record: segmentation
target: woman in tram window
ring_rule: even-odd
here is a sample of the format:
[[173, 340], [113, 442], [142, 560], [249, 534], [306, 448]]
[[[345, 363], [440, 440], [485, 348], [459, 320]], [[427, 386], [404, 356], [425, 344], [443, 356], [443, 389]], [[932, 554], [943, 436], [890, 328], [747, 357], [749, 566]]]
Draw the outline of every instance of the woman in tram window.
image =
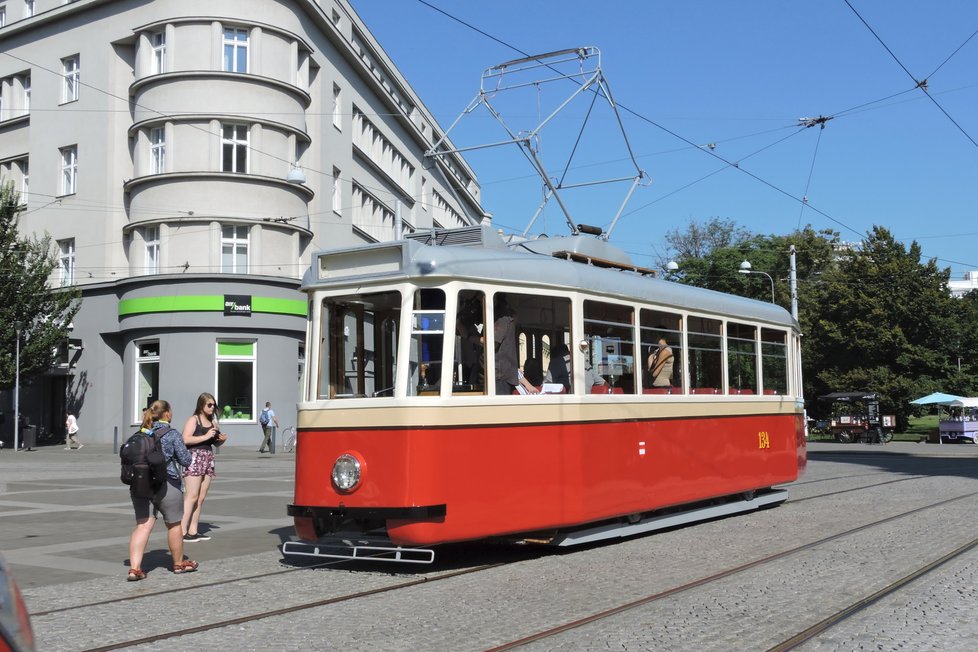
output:
[[672, 383], [672, 379], [674, 363], [674, 357], [672, 349], [668, 345], [665, 337], [659, 337], [656, 349], [652, 351], [647, 360], [647, 368], [652, 379], [652, 387], [670, 387]]

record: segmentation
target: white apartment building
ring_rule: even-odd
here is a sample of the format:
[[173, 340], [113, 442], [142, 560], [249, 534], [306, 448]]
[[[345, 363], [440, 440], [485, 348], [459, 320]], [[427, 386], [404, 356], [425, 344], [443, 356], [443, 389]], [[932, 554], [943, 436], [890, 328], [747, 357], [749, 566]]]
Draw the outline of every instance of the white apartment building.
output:
[[[78, 286], [83, 296], [63, 365], [21, 387], [20, 412], [34, 425], [61, 439], [66, 407], [78, 414], [83, 440], [109, 442], [127, 435], [141, 419], [142, 409], [157, 397], [171, 401], [180, 424], [193, 410], [199, 392], [216, 394], [232, 444], [256, 446], [261, 435], [256, 419], [263, 402], [271, 400], [283, 425], [293, 425], [308, 306], [298, 286], [314, 250], [392, 239], [418, 229], [476, 224], [486, 220], [475, 175], [460, 156], [440, 163], [422, 155], [443, 132], [346, 0], [155, 0], [137, 3], [120, 0], [0, 0], [0, 179], [22, 193], [21, 234], [49, 233], [62, 261], [52, 284]], [[2, 411], [13, 415], [12, 397], [0, 396]], [[7, 418], [0, 431], [9, 442], [13, 419]]]

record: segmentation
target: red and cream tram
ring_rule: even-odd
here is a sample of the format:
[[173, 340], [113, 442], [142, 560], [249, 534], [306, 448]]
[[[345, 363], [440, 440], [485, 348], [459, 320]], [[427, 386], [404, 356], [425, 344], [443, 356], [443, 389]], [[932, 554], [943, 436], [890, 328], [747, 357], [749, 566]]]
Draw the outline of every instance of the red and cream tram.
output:
[[[779, 306], [669, 282], [627, 262], [627, 256], [601, 239], [581, 235], [507, 243], [485, 226], [415, 234], [404, 240], [318, 253], [303, 283], [310, 300], [304, 399], [299, 405], [294, 503], [289, 506], [299, 540], [284, 544], [285, 554], [430, 562], [435, 544], [489, 538], [566, 545], [637, 533], [780, 503], [787, 493], [773, 487], [795, 480], [806, 464], [798, 327]], [[498, 365], [511, 356], [497, 352], [503, 314], [511, 316], [523, 390], [496, 383]], [[672, 374], [653, 383], [646, 369], [661, 340], [672, 351]]]

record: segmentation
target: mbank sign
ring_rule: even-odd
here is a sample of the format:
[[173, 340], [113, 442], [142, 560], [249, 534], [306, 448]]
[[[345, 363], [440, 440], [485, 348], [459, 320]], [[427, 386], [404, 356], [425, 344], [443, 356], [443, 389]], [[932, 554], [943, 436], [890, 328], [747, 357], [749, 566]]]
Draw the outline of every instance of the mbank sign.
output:
[[253, 298], [249, 295], [224, 295], [224, 315], [239, 315], [250, 316], [252, 311], [251, 304]]

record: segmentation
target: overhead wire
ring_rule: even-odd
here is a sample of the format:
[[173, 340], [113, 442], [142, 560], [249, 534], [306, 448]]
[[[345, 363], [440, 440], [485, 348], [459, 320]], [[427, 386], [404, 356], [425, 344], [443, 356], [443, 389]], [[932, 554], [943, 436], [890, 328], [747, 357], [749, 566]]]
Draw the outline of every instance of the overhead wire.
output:
[[[861, 236], [865, 236], [865, 233], [846, 224], [821, 210], [807, 202], [807, 189], [805, 197], [800, 198], [782, 189], [751, 172], [739, 166], [740, 161], [730, 161], [720, 156], [711, 150], [705, 149], [701, 146], [671, 130], [668, 129], [649, 118], [619, 103], [618, 106], [638, 119], [652, 125], [687, 144], [691, 148], [706, 152], [724, 163], [724, 167], [719, 170], [715, 171], [696, 181], [690, 183], [678, 190], [668, 193], [671, 195], [717, 173], [718, 172], [729, 167], [734, 167], [759, 182], [775, 191], [788, 197], [791, 199], [800, 203], [802, 212], [806, 205], [820, 215], [842, 227]], [[848, 1], [844, 0], [849, 7], [897, 62], [918, 86], [880, 99], [858, 105], [835, 114], [837, 116], [852, 112], [865, 107], [885, 101], [912, 91], [919, 87], [919, 83], [900, 61], [890, 49]], [[494, 36], [470, 23], [459, 18], [424, 0], [417, 0], [422, 4], [456, 22], [457, 22], [489, 39], [517, 52], [525, 56], [530, 56], [527, 52]], [[47, 72], [58, 77], [64, 76], [60, 73], [23, 58], [19, 57], [8, 52], [3, 52], [10, 57]], [[129, 98], [124, 98], [99, 88], [86, 82], [79, 80], [79, 84], [119, 100], [129, 102]], [[253, 147], [249, 143], [248, 147], [254, 152], [291, 165], [293, 161], [265, 152]], [[942, 67], [970, 41], [978, 33], [977, 29], [968, 39], [945, 59], [945, 60], [934, 72], [936, 73]], [[140, 107], [161, 117], [178, 117], [180, 116], [159, 111], [150, 107], [140, 106]], [[332, 175], [323, 171], [305, 167], [303, 168], [313, 174], [317, 174], [326, 177], [336, 178]], [[398, 195], [383, 187], [365, 186], [367, 188], [385, 194]], [[945, 115], [977, 146], [974, 140], [944, 111]], [[929, 99], [943, 111], [943, 107], [941, 107], [927, 91], [926, 87], [923, 88]], [[220, 134], [214, 134], [208, 130], [194, 125], [194, 127], [206, 132], [212, 136], [220, 137]], [[42, 208], [47, 207], [57, 202], [53, 201], [42, 207], [31, 209], [32, 213]], [[345, 179], [341, 177], [338, 179], [352, 183], [354, 181], [352, 177]], [[409, 195], [408, 196], [416, 201], [421, 201], [424, 199]], [[159, 214], [166, 214], [169, 212], [164, 209], [159, 209]], [[322, 211], [316, 215], [328, 214], [331, 211]], [[744, 138], [750, 136], [742, 136], [737, 138]], [[260, 114], [247, 114], [252, 116]], [[32, 110], [43, 110], [32, 108]], [[735, 140], [736, 138], [728, 139], [729, 140]], [[360, 181], [356, 182], [363, 185]], [[630, 211], [629, 214], [636, 212]], [[33, 195], [37, 193], [30, 193]]]
[[[636, 118], [658, 128], [671, 136], [721, 161], [728, 166], [733, 167], [773, 190], [798, 202], [802, 201], [801, 199], [753, 173], [741, 167], [737, 163], [726, 159], [710, 149], [697, 146], [694, 142], [630, 108], [620, 102], [616, 102], [618, 108], [630, 114]], [[532, 56], [524, 50], [504, 41], [445, 11], [433, 5], [426, 0], [416, 0], [420, 3], [506, 47], [526, 57]], [[813, 210], [843, 228], [865, 237], [866, 233], [854, 228], [835, 218], [814, 206], [809, 206]]]
[[978, 149], [978, 143], [944, 108], [928, 91], [928, 79], [919, 80], [914, 76], [893, 52], [877, 33], [852, 5], [849, 0], [842, 0], [846, 4], [889, 54], [900, 67], [915, 83], [925, 94], [925, 95], [966, 138]]
[[[727, 160], [711, 149], [698, 146], [694, 142], [670, 129], [618, 102], [617, 106], [624, 111], [696, 149], [716, 158], [724, 163], [725, 167], [733, 167], [776, 192], [793, 200], [810, 209], [835, 224], [864, 238], [868, 238], [868, 233], [855, 228], [836, 218], [815, 206], [738, 165], [736, 162]], [[416, 0], [421, 4], [470, 29], [526, 57], [532, 56], [527, 52], [434, 5], [426, 0]], [[914, 88], [850, 108], [844, 112], [849, 112], [899, 96], [920, 87], [920, 83], [903, 65], [881, 39], [876, 37], [916, 84]], [[974, 143], [974, 141], [943, 109], [930, 94], [924, 85], [922, 89], [930, 100], [941, 109], [950, 120]], [[871, 32], [875, 33], [848, 1], [844, 0]], [[935, 256], [934, 259], [955, 264], [964, 264]]]
[[800, 229], [804, 210], [808, 202], [808, 197], [818, 151], [822, 133], [824, 130], [825, 124], [823, 123], [820, 127], [813, 154], [802, 203], [799, 213], [796, 229]]

